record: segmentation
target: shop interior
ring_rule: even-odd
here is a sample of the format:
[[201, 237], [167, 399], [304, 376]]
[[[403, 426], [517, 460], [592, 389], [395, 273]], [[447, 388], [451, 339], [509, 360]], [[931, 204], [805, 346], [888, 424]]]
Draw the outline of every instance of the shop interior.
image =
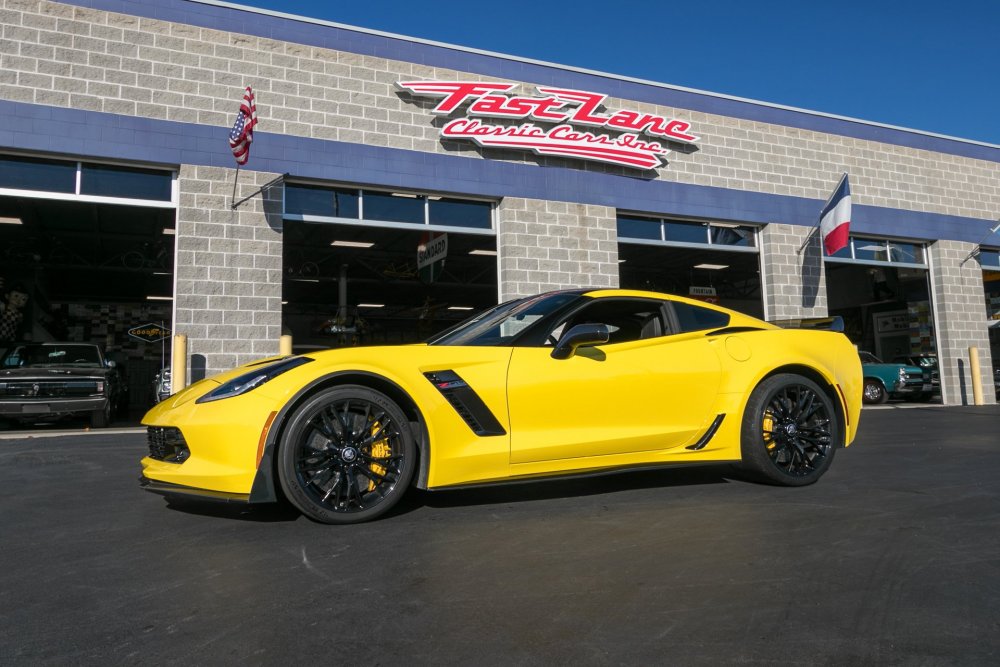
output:
[[[336, 224], [285, 220], [283, 244], [283, 333], [291, 335], [296, 353], [321, 348], [419, 342], [481, 310], [498, 303], [496, 240], [492, 233], [430, 232], [417, 228], [383, 227], [367, 224]], [[419, 267], [418, 253], [434, 243], [438, 260]]]
[[128, 336], [129, 329], [151, 323], [171, 329], [175, 209], [2, 195], [0, 203], [0, 298], [4, 302], [0, 314], [5, 323], [0, 348], [6, 349], [18, 342], [86, 342], [100, 345], [114, 362], [130, 396], [121, 409], [139, 415], [153, 404], [153, 377], [169, 361], [168, 341], [148, 342]]

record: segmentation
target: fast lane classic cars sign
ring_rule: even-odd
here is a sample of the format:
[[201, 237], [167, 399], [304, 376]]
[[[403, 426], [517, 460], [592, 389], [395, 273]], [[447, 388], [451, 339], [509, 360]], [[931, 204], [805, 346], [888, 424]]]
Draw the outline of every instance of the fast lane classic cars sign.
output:
[[[474, 141], [479, 146], [531, 151], [540, 155], [550, 155], [595, 161], [643, 170], [653, 169], [663, 165], [669, 150], [663, 142], [695, 143], [699, 138], [690, 133], [690, 124], [684, 121], [630, 110], [619, 110], [612, 113], [600, 111], [607, 96], [599, 93], [551, 87], [537, 86], [538, 96], [523, 96], [510, 93], [520, 84], [508, 82], [413, 81], [396, 83], [396, 87], [418, 97], [442, 98], [430, 112], [439, 115], [450, 115], [468, 103], [466, 115], [448, 121], [441, 130], [442, 138]], [[521, 124], [497, 124], [481, 119], [523, 120]]]

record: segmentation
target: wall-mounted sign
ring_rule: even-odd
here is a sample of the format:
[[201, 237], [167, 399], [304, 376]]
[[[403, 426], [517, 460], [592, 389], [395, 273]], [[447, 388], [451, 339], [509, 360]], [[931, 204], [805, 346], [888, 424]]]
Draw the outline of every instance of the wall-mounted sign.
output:
[[910, 330], [911, 326], [910, 317], [906, 311], [895, 311], [890, 313], [882, 313], [874, 315], [876, 330], [878, 333], [899, 332], [906, 332]]
[[155, 323], [148, 323], [128, 330], [128, 335], [134, 338], [148, 342], [157, 342], [170, 336], [171, 330]]
[[417, 266], [420, 277], [425, 283], [432, 283], [439, 275], [448, 251], [448, 234], [425, 233], [417, 249]]
[[[448, 116], [468, 104], [465, 116], [451, 120], [442, 127], [441, 138], [471, 140], [479, 146], [531, 151], [540, 155], [551, 155], [595, 161], [646, 170], [662, 166], [669, 151], [664, 142], [695, 143], [699, 138], [690, 133], [690, 124], [684, 121], [628, 110], [620, 110], [610, 113], [601, 111], [606, 94], [551, 87], [536, 87], [540, 96], [523, 96], [510, 93], [519, 84], [508, 82], [413, 81], [396, 83], [397, 87], [419, 97], [443, 98], [430, 112]], [[535, 121], [516, 124], [494, 124], [480, 118]]]
[[716, 288], [709, 286], [689, 286], [689, 297], [695, 299], [703, 301], [712, 304], [718, 304], [719, 300], [717, 296]]

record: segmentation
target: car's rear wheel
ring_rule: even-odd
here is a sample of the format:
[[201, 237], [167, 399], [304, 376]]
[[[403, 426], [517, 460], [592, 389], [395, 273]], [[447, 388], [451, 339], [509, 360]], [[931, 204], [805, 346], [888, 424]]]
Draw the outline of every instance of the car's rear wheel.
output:
[[864, 381], [863, 394], [863, 402], [867, 404], [882, 404], [886, 403], [888, 399], [888, 395], [885, 388], [879, 380], [873, 379], [867, 379]]
[[278, 469], [281, 486], [290, 502], [304, 514], [318, 521], [333, 524], [359, 523], [381, 516], [399, 501], [409, 485], [415, 470], [416, 448], [406, 415], [394, 402], [382, 393], [358, 385], [345, 385], [324, 390], [311, 398], [296, 411], [280, 446]]
[[830, 466], [840, 440], [839, 425], [832, 401], [816, 383], [804, 377], [792, 374], [779, 374], [766, 379], [754, 389], [747, 404], [741, 431], [742, 465], [745, 469], [762, 481], [789, 486], [803, 486], [817, 481]]

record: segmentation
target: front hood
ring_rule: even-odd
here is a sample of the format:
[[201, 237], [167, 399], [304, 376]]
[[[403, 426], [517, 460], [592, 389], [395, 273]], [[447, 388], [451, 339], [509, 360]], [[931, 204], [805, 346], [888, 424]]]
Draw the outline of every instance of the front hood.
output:
[[105, 378], [108, 370], [99, 368], [53, 368], [25, 367], [0, 370], [0, 380], [25, 380], [29, 379], [50, 380], [61, 380], [81, 378]]

